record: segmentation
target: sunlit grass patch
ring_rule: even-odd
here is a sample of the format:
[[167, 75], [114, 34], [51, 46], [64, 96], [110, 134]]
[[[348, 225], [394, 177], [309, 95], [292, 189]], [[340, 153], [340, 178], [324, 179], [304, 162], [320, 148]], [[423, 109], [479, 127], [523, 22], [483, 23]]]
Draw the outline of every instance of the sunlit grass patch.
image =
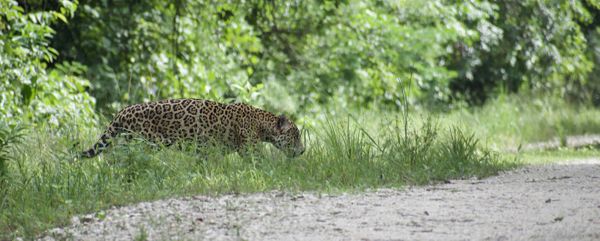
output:
[[514, 95], [501, 95], [501, 96], [482, 107], [456, 110], [444, 115], [440, 118], [446, 126], [457, 125], [466, 130], [472, 131], [480, 139], [500, 150], [517, 146], [528, 143], [550, 140], [554, 138], [564, 138], [571, 135], [596, 134], [600, 132], [600, 109], [588, 106], [577, 106], [569, 104], [562, 100], [541, 97], [536, 98]]
[[600, 149], [596, 146], [587, 146], [589, 147], [576, 148], [578, 149], [570, 148], [560, 148], [552, 150], [540, 150], [528, 151], [520, 153], [512, 153], [504, 155], [508, 158], [514, 157], [519, 159], [523, 164], [545, 164], [561, 162], [562, 163], [567, 163], [571, 161], [575, 161], [585, 159], [590, 159], [592, 158], [597, 159], [600, 155]]

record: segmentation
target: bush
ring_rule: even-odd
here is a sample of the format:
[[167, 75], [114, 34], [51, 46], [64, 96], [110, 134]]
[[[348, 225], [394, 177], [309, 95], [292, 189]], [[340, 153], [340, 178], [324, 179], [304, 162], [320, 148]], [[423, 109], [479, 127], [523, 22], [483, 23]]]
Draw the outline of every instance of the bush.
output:
[[[46, 10], [40, 11], [25, 9], [15, 1], [7, 0], [0, 0], [0, 29], [2, 33], [0, 37], [0, 113], [5, 121], [14, 124], [24, 121], [34, 124], [41, 123], [48, 123], [54, 126], [70, 126], [82, 121], [88, 125], [94, 123], [95, 116], [93, 112], [94, 100], [86, 91], [87, 81], [79, 77], [85, 70], [85, 66], [75, 63], [64, 63], [55, 65], [53, 69], [48, 69], [48, 64], [55, 60], [58, 53], [56, 49], [48, 46], [55, 32], [50, 26], [59, 21], [66, 23], [68, 16], [72, 16], [76, 9], [77, 5], [70, 1], [62, 1], [54, 7], [58, 10]], [[36, 3], [27, 6], [35, 9]]]

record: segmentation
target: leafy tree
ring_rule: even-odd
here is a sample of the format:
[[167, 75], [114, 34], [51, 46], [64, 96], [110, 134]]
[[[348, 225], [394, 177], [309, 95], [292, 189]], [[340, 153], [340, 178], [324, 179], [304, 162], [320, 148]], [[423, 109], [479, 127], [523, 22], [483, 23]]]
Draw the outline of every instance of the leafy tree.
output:
[[[416, 105], [439, 104], [445, 106], [465, 99], [477, 105], [501, 92], [526, 92], [556, 95], [578, 101], [589, 100], [598, 93], [597, 69], [598, 3], [591, 0], [535, 0], [513, 1], [479, 0], [475, 1], [449, 0], [408, 1], [344, 0], [275, 1], [256, 0], [200, 1], [182, 0], [170, 1], [81, 0], [78, 5], [68, 1], [61, 2], [40, 0], [25, 4], [3, 0], [3, 25], [14, 36], [23, 35], [18, 42], [3, 34], [3, 68], [18, 71], [4, 74], [4, 104], [17, 98], [19, 103], [6, 105], [5, 109], [14, 108], [10, 113], [20, 113], [24, 106], [32, 106], [31, 101], [49, 98], [52, 88], [63, 90], [62, 85], [49, 86], [53, 81], [39, 80], [54, 78], [69, 82], [72, 89], [59, 98], [68, 102], [83, 99], [94, 101], [82, 91], [88, 87], [85, 77], [91, 81], [90, 92], [98, 101], [98, 107], [116, 109], [125, 104], [164, 98], [193, 97], [257, 103], [271, 109], [291, 112], [317, 110], [328, 104], [376, 108], [398, 108], [402, 93], [408, 93], [410, 102]], [[23, 30], [15, 27], [21, 17], [33, 27]], [[19, 55], [10, 44], [33, 50]], [[41, 13], [43, 21], [28, 17]], [[8, 85], [8, 79], [18, 80], [18, 85]], [[57, 115], [58, 111], [49, 111], [47, 116]], [[71, 94], [81, 96], [74, 99], [66, 98]], [[71, 18], [69, 25], [59, 21]]]
[[86, 69], [78, 63], [68, 63], [58, 64], [53, 70], [48, 70], [48, 64], [55, 60], [58, 52], [48, 44], [55, 32], [49, 25], [59, 22], [67, 23], [67, 17], [72, 16], [76, 9], [76, 3], [64, 0], [54, 6], [57, 10], [41, 10], [42, 1], [33, 1], [20, 4], [15, 1], [7, 0], [0, 0], [0, 113], [7, 122], [12, 123], [24, 120], [30, 120], [37, 123], [48, 123], [58, 125], [75, 120], [94, 121], [93, 107], [94, 100], [84, 91], [89, 82], [76, 76]]
[[[248, 83], [248, 74], [250, 70], [243, 67], [238, 60], [244, 57], [229, 50], [240, 45], [255, 49], [261, 49], [260, 44], [253, 40], [250, 28], [237, 18], [227, 22], [218, 22], [220, 4], [181, 0], [176, 2], [152, 1], [80, 1], [80, 8], [70, 25], [61, 26], [54, 45], [62, 53], [61, 59], [81, 62], [88, 67], [88, 76], [93, 82], [93, 93], [101, 106], [113, 104], [137, 102], [163, 98], [192, 97], [201, 97], [214, 99], [233, 98], [249, 100], [261, 85], [253, 86]], [[235, 39], [231, 45], [221, 39]]]
[[577, 21], [590, 21], [590, 4], [587, 8], [583, 5], [593, 3], [587, 0], [564, 1], [527, 0], [525, 1], [490, 1], [493, 5], [493, 11], [485, 21], [471, 21], [467, 15], [464, 21], [475, 27], [480, 31], [480, 38], [474, 46], [466, 48], [459, 44], [460, 53], [451, 59], [454, 66], [461, 69], [459, 77], [453, 80], [452, 85], [454, 92], [476, 103], [481, 103], [499, 91], [509, 92], [528, 91], [545, 94], [552, 94], [563, 97], [568, 93], [573, 93], [574, 87], [586, 82], [593, 65], [586, 53], [587, 47], [587, 40]]

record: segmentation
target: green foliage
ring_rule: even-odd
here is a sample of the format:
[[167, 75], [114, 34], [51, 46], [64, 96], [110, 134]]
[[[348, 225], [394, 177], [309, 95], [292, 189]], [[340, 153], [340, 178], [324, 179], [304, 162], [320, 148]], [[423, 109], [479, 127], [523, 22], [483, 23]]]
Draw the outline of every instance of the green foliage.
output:
[[573, 88], [569, 96], [570, 99], [590, 101], [596, 106], [600, 105], [600, 10], [600, 3], [591, 0], [583, 3], [583, 5], [588, 9], [593, 9], [589, 11], [587, 11], [582, 26], [582, 32], [585, 34], [587, 42], [586, 56], [593, 62], [593, 68], [586, 80], [578, 83]]
[[[257, 61], [253, 53], [262, 49], [250, 27], [239, 17], [226, 22], [219, 22], [218, 8], [222, 4], [214, 3], [210, 5], [193, 1], [177, 1], [170, 3], [162, 1], [124, 2], [114, 3], [102, 1], [81, 1], [81, 10], [75, 16], [71, 24], [60, 26], [58, 34], [54, 43], [57, 49], [61, 49], [61, 59], [79, 61], [88, 67], [88, 75], [93, 82], [93, 93], [101, 105], [134, 103], [161, 98], [191, 97], [215, 99], [237, 99], [243, 101], [249, 101], [256, 98], [263, 84], [250, 84], [248, 78], [251, 69], [243, 66], [246, 61]], [[232, 52], [232, 48], [242, 48], [245, 52]]]
[[[399, 107], [401, 88], [408, 89], [409, 99], [412, 104], [446, 104], [465, 99], [473, 103], [479, 103], [502, 92], [530, 91], [561, 96], [570, 96], [579, 101], [595, 98], [595, 82], [589, 81], [594, 65], [597, 41], [593, 41], [598, 23], [595, 17], [600, 11], [595, 2], [586, 0], [569, 1], [424, 1], [236, 1], [202, 2], [179, 0], [174, 2], [151, 1], [127, 2], [83, 1], [71, 24], [57, 26], [58, 33], [53, 44], [61, 54], [60, 59], [81, 62], [90, 69], [87, 75], [92, 81], [93, 93], [101, 106], [177, 97], [195, 97], [252, 102], [273, 109], [291, 112], [313, 109], [332, 102], [346, 106], [368, 106], [374, 108]], [[582, 91], [588, 97], [577, 97]]]
[[[480, 37], [474, 46], [461, 45], [457, 54], [450, 60], [453, 66], [461, 69], [459, 77], [453, 81], [453, 90], [471, 101], [479, 103], [502, 92], [531, 92], [557, 96], [561, 98], [569, 96], [577, 96], [583, 93], [581, 86], [587, 86], [594, 63], [586, 54], [590, 48], [597, 44], [586, 40], [590, 37], [583, 31], [593, 20], [592, 16], [600, 13], [597, 2], [587, 0], [563, 1], [526, 0], [528, 1], [493, 1], [493, 12], [488, 12], [488, 17], [483, 21], [474, 21], [467, 18], [462, 20], [479, 29]], [[589, 94], [597, 95], [597, 93], [587, 92]]]
[[[451, 1], [441, 0], [419, 1], [270, 1], [261, 0], [200, 2], [187, 0], [165, 1], [34, 1], [27, 4], [3, 0], [0, 43], [1, 112], [8, 117], [24, 116], [35, 121], [80, 119], [88, 124], [93, 117], [90, 111], [96, 98], [99, 107], [118, 109], [123, 105], [156, 99], [190, 97], [249, 102], [274, 110], [293, 113], [319, 111], [326, 105], [380, 109], [398, 109], [402, 99], [401, 92], [406, 89], [410, 104], [420, 106], [439, 105], [445, 109], [460, 105], [464, 99], [471, 103], [480, 103], [501, 93], [517, 92], [549, 94], [579, 102], [598, 101], [598, 48], [599, 4], [590, 0], [562, 1], [529, 0], [525, 1]], [[74, 113], [69, 103], [78, 103], [82, 113], [60, 116], [60, 112]], [[45, 108], [41, 117], [25, 112], [29, 108]], [[51, 95], [62, 100], [59, 104], [45, 98]], [[52, 93], [58, 89], [64, 90], [60, 95]], [[91, 97], [86, 91], [89, 85]]]
[[23, 132], [24, 128], [17, 126], [10, 126], [0, 122], [0, 193], [4, 190], [5, 180], [8, 170], [8, 162], [12, 161], [13, 157], [11, 155], [12, 151], [10, 150], [22, 143]]
[[[31, 121], [35, 123], [48, 122], [54, 126], [63, 125], [71, 125], [81, 121], [88, 123], [93, 123], [95, 115], [92, 111], [94, 100], [85, 92], [85, 88], [88, 84], [86, 80], [76, 77], [86, 69], [82, 65], [75, 63], [58, 64], [53, 69], [48, 70], [48, 64], [53, 62], [58, 54], [57, 50], [49, 46], [52, 36], [56, 33], [50, 25], [59, 21], [66, 23], [68, 17], [74, 15], [77, 5], [70, 1], [62, 1], [56, 6], [57, 10], [38, 11], [26, 10], [15, 1], [0, 0], [0, 114], [10, 123], [17, 123], [21, 121]], [[32, 2], [30, 6], [35, 7], [38, 2]]]

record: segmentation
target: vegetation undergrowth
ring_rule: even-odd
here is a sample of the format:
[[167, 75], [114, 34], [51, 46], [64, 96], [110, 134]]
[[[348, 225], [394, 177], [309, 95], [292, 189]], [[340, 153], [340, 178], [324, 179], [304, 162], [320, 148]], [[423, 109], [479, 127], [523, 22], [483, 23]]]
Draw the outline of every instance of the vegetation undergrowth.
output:
[[[85, 139], [87, 143], [92, 143], [98, 135], [73, 131], [41, 129], [27, 135], [19, 150], [13, 149], [11, 159], [8, 163], [0, 208], [0, 227], [1, 239], [35, 235], [52, 226], [67, 224], [70, 217], [75, 214], [97, 211], [111, 206], [180, 195], [256, 192], [277, 189], [291, 191], [314, 190], [318, 191], [349, 190], [382, 187], [397, 187], [409, 184], [422, 184], [442, 181], [453, 178], [485, 177], [516, 164], [502, 160], [499, 155], [482, 146], [474, 135], [457, 127], [441, 129], [436, 121], [429, 120], [417, 125], [411, 125], [405, 130], [403, 123], [390, 120], [376, 125], [349, 118], [340, 120], [331, 118], [307, 129], [305, 135], [308, 151], [299, 158], [289, 159], [270, 145], [261, 148], [249, 159], [244, 160], [237, 154], [222, 155], [222, 150], [198, 151], [191, 143], [170, 147], [161, 147], [139, 140], [115, 146], [97, 158], [78, 160], [73, 158], [80, 148], [72, 148], [78, 139]], [[376, 131], [367, 130], [369, 126], [380, 129]]]
[[1, 162], [0, 239], [9, 239], [18, 236], [32, 237], [52, 226], [67, 224], [71, 215], [97, 211], [111, 206], [183, 195], [258, 192], [272, 190], [301, 191], [349, 191], [373, 188], [434, 183], [457, 178], [480, 178], [526, 163], [541, 163], [559, 156], [563, 159], [595, 156], [598, 152], [592, 147], [577, 151], [561, 149], [557, 151], [540, 151], [514, 154], [502, 153], [502, 148], [526, 142], [548, 139], [553, 136], [598, 133], [600, 125], [593, 117], [599, 112], [591, 107], [567, 108], [558, 101], [523, 101], [518, 96], [497, 99], [489, 106], [467, 111], [462, 110], [440, 115], [412, 113], [409, 117], [390, 112], [372, 111], [350, 114], [331, 110], [338, 114], [314, 116], [312, 122], [303, 123], [307, 152], [298, 158], [290, 159], [268, 144], [262, 147], [249, 159], [243, 159], [235, 153], [224, 155], [221, 149], [199, 150], [191, 142], [168, 148], [136, 139], [127, 143], [122, 139], [117, 139], [118, 143], [97, 158], [78, 160], [74, 155], [95, 142], [101, 129], [86, 130], [45, 127], [35, 127], [25, 132], [13, 126], [4, 126], [1, 132]]
[[596, 134], [600, 133], [600, 109], [587, 105], [573, 105], [557, 98], [541, 97], [534, 98], [523, 95], [501, 95], [482, 107], [474, 108], [464, 108], [444, 115], [441, 119], [443, 126], [456, 125], [474, 133], [483, 141], [493, 147], [502, 150], [528, 143], [548, 141], [554, 138], [563, 138], [574, 135]]

